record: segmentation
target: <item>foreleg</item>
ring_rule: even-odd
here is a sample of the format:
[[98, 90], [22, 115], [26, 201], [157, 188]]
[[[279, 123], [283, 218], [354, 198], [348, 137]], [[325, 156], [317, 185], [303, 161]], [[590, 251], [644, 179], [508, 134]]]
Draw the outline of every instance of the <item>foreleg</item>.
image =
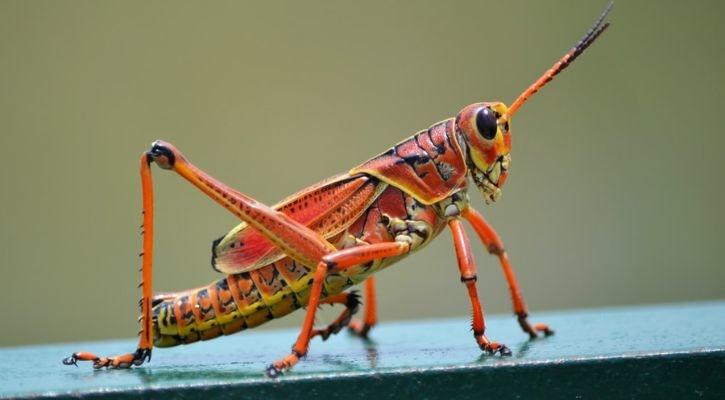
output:
[[508, 284], [514, 310], [521, 328], [533, 338], [537, 338], [537, 332], [541, 332], [547, 336], [554, 333], [546, 324], [538, 323], [531, 326], [527, 320], [528, 312], [526, 304], [524, 300], [517, 280], [500, 237], [493, 228], [477, 211], [468, 206], [461, 215], [469, 221], [480, 239], [490, 254], [497, 256]]
[[465, 284], [467, 288], [472, 307], [472, 330], [477, 343], [481, 349], [491, 354], [499, 353], [503, 356], [511, 355], [511, 351], [504, 345], [495, 342], [491, 342], [485, 335], [485, 321], [484, 312], [479, 300], [476, 286], [477, 276], [476, 268], [470, 245], [470, 241], [460, 221], [456, 219], [451, 219], [448, 224], [452, 232], [461, 279], [461, 282]]

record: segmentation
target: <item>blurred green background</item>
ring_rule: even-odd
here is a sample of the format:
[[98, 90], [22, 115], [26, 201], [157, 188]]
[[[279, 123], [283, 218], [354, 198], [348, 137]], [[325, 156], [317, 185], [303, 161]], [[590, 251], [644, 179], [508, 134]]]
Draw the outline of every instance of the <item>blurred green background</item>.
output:
[[[138, 157], [156, 137], [175, 143], [197, 166], [267, 204], [332, 174], [344, 171], [430, 124], [456, 114], [465, 104], [485, 100], [511, 101], [580, 38], [604, 7], [605, 1], [509, 2], [201, 2], [9, 1], [0, 1], [0, 269], [0, 300], [4, 310], [0, 346], [134, 336], [136, 330], [140, 205]], [[723, 298], [725, 283], [722, 252], [725, 235], [725, 140], [722, 120], [725, 61], [724, 2], [656, 2], [618, 1], [611, 15], [612, 27], [591, 50], [526, 105], [513, 121], [513, 170], [500, 203], [485, 207], [478, 192], [471, 199], [498, 229], [509, 251], [534, 318], [540, 310]], [[174, 175], [157, 171], [157, 246], [154, 288], [162, 292], [203, 285], [220, 276], [209, 267], [210, 242], [237, 224], [233, 217]], [[444, 233], [429, 247], [378, 276], [381, 320], [468, 315], [469, 303], [459, 278], [449, 234]], [[480, 293], [487, 312], [510, 313], [509, 296], [497, 262], [475, 244]], [[300, 312], [265, 327], [298, 325]]]

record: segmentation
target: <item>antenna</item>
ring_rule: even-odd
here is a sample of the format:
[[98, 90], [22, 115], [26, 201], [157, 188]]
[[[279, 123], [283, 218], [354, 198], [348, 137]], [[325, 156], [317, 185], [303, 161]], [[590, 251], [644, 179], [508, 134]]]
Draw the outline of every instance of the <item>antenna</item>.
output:
[[609, 26], [610, 22], [602, 23], [612, 8], [614, 1], [610, 2], [601, 15], [578, 43], [537, 80], [522, 93], [512, 104], [508, 109], [505, 118], [508, 119], [515, 114], [518, 109], [534, 94], [554, 78], [558, 74], [568, 66], [592, 44]]

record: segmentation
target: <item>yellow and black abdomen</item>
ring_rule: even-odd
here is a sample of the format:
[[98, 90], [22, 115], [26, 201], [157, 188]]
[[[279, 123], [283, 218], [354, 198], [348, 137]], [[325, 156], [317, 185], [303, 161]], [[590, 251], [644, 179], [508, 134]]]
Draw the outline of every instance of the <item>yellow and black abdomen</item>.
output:
[[284, 316], [306, 304], [312, 275], [310, 269], [286, 258], [274, 263], [253, 271], [230, 275], [214, 282], [207, 286], [156, 298], [153, 309], [155, 338], [155, 346], [166, 347], [212, 339], [222, 335], [226, 335], [257, 326], [272, 319]]

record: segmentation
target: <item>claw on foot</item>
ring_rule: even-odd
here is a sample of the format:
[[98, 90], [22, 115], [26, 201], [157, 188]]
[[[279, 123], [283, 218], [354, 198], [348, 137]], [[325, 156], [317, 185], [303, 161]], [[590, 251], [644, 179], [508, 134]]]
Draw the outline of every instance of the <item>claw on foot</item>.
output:
[[311, 338], [313, 338], [317, 336], [320, 336], [323, 341], [325, 341], [329, 338], [331, 334], [338, 333], [333, 331], [329, 329], [320, 329], [318, 330], [313, 330], [311, 334]]
[[74, 353], [72, 356], [64, 358], [61, 362], [65, 365], [74, 365], [77, 367], [78, 367], [77, 362], [78, 360]]
[[266, 375], [270, 378], [275, 379], [279, 377], [282, 373], [282, 371], [278, 369], [275, 365], [272, 364], [267, 367], [266, 371]]
[[337, 334], [341, 331], [344, 326], [346, 326], [349, 320], [349, 316], [346, 320], [344, 319], [338, 323], [338, 322], [333, 323], [323, 329], [317, 329], [313, 330], [311, 334], [311, 338], [318, 336], [320, 336], [324, 342], [333, 335]]
[[490, 355], [495, 355], [497, 352], [501, 356], [512, 356], [512, 351], [506, 346], [497, 342], [492, 342], [481, 346], [482, 350], [487, 352]]
[[512, 351], [506, 346], [504, 345], [503, 344], [499, 350], [499, 354], [502, 356], [509, 357], [507, 356], [512, 356]]
[[93, 361], [95, 365], [95, 363], [99, 358], [92, 353], [84, 352], [77, 352], [68, 357], [64, 358], [61, 362], [65, 365], [74, 365], [78, 368], [77, 361]]
[[271, 378], [277, 378], [285, 372], [292, 368], [299, 360], [303, 355], [298, 353], [294, 349], [291, 354], [282, 359], [271, 364], [267, 367], [266, 372], [267, 376]]
[[114, 357], [99, 357], [91, 353], [85, 352], [80, 352], [74, 353], [69, 357], [63, 359], [62, 362], [65, 365], [74, 365], [77, 367], [77, 361], [92, 361], [94, 370], [106, 367], [114, 369], [117, 368], [130, 368], [133, 364], [137, 366], [143, 364], [144, 361], [150, 360], [151, 356], [151, 349], [137, 349], [136, 352]]
[[349, 332], [354, 335], [368, 340], [368, 335], [370, 330], [372, 326], [367, 324], [363, 324], [360, 320], [355, 319], [350, 322], [348, 326]]
[[547, 324], [539, 323], [535, 323], [533, 329], [538, 332], [542, 332], [545, 336], [550, 336], [554, 334], [554, 331], [550, 329], [550, 328]]
[[538, 333], [543, 333], [544, 336], [550, 336], [554, 334], [554, 331], [550, 329], [548, 325], [541, 323], [535, 323], [532, 328], [527, 319], [528, 313], [521, 313], [517, 315], [519, 324], [524, 332], [529, 333], [530, 339], [534, 339], [538, 338]]

